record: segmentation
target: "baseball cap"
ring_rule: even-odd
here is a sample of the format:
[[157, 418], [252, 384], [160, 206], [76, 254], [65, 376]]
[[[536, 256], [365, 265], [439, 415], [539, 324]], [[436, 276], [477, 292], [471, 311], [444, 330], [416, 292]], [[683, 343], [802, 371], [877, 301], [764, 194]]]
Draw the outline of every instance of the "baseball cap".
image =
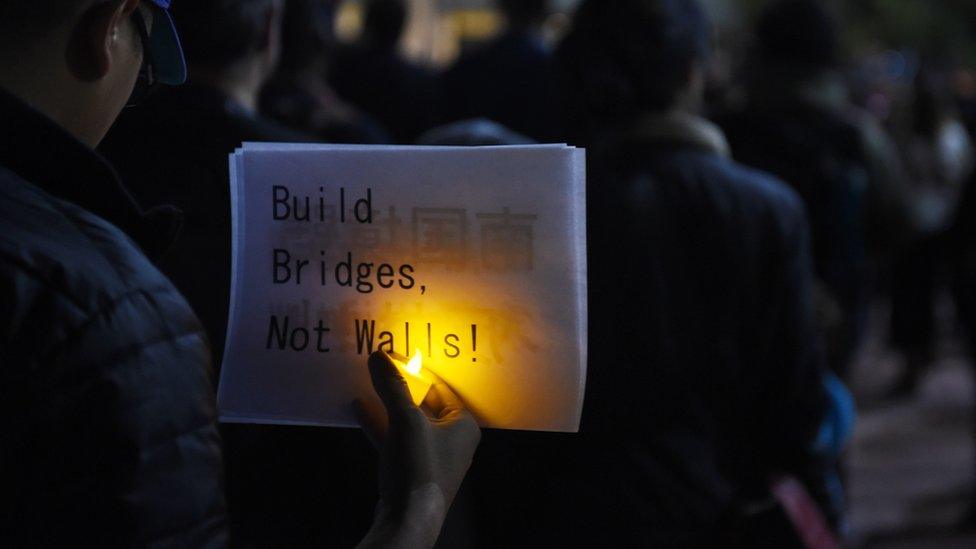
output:
[[187, 78], [187, 69], [183, 52], [175, 25], [169, 10], [172, 0], [148, 0], [148, 3], [156, 7], [153, 26], [150, 36], [150, 52], [156, 79], [163, 84], [174, 85], [183, 84]]

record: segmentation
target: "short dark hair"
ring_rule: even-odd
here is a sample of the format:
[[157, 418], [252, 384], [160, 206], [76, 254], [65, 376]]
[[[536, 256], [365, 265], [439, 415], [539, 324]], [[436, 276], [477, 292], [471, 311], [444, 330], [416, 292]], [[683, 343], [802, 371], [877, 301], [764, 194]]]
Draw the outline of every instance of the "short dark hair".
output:
[[305, 69], [331, 52], [335, 44], [333, 29], [334, 6], [330, 0], [288, 0], [285, 7], [282, 29], [282, 47], [280, 69], [284, 71], [293, 71]]
[[508, 19], [511, 25], [520, 26], [530, 26], [543, 22], [549, 14], [550, 7], [549, 0], [497, 0], [497, 4], [500, 9]]
[[798, 68], [827, 68], [837, 65], [840, 61], [840, 50], [838, 25], [835, 15], [819, 0], [781, 0], [771, 4], [761, 13], [757, 26], [757, 34], [760, 57], [764, 62]]
[[363, 31], [364, 37], [375, 45], [383, 47], [393, 47], [399, 42], [404, 29], [408, 13], [404, 0], [367, 0], [365, 7], [364, 26]]
[[174, 3], [171, 11], [176, 23], [187, 60], [191, 68], [197, 66], [220, 70], [226, 68], [262, 47], [266, 35], [267, 15], [274, 5], [274, 0], [185, 0]]
[[707, 18], [695, 0], [585, 0], [575, 18], [574, 26], [560, 47], [559, 57], [565, 78], [564, 87], [570, 98], [570, 116], [588, 117], [587, 125], [613, 124], [642, 111], [662, 111], [672, 107], [679, 93], [687, 87], [694, 64], [705, 60], [709, 55], [711, 31]]

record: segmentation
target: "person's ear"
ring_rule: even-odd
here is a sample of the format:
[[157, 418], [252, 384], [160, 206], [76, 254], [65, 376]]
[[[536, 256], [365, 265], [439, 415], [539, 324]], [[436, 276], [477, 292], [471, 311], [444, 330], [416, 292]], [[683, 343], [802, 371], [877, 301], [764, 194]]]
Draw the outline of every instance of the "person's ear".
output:
[[119, 45], [132, 40], [135, 33], [126, 28], [127, 22], [141, 0], [111, 0], [108, 2], [96, 4], [82, 14], [73, 34], [69, 51], [69, 65], [72, 71], [80, 80], [100, 80], [110, 72], [118, 52]]

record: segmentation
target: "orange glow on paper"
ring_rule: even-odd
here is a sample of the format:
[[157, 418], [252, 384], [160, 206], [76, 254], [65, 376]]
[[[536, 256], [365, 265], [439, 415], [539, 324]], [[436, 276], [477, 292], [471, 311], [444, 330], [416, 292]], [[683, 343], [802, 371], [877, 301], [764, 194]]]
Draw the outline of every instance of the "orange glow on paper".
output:
[[[351, 327], [345, 333], [347, 348], [358, 350], [356, 322], [374, 321], [372, 348], [363, 344], [361, 356], [374, 349], [399, 353], [394, 362], [407, 382], [415, 404], [421, 403], [429, 390], [426, 385], [434, 374], [445, 382], [479, 421], [487, 425], [502, 427], [513, 425], [519, 417], [541, 418], [535, 405], [558, 411], [564, 400], [561, 387], [548, 380], [544, 369], [534, 366], [546, 352], [547, 339], [557, 329], [548, 325], [533, 309], [529, 296], [513, 299], [520, 290], [512, 285], [479, 286], [479, 276], [461, 273], [432, 271], [424, 275], [423, 283], [429, 286], [424, 297], [374, 295], [340, 304], [336, 307], [343, 315], [336, 324]], [[473, 300], [471, 287], [479, 287], [478, 299], [494, 305], [488, 306]], [[384, 332], [392, 333], [392, 340], [380, 336]]]
[[[526, 417], [545, 425], [574, 399], [579, 390], [574, 379], [554, 382], [544, 364], [552, 348], [571, 348], [575, 341], [552, 338], [561, 329], [535, 310], [532, 295], [527, 295], [515, 282], [484, 285], [480, 273], [432, 270], [425, 273], [417, 282], [428, 287], [425, 295], [373, 293], [339, 302], [327, 310], [309, 312], [312, 322], [332, 316], [332, 325], [346, 328], [337, 332], [336, 346], [363, 358], [376, 349], [395, 354], [394, 363], [407, 383], [414, 404], [419, 406], [426, 397], [435, 375], [453, 391], [482, 425], [500, 428], [514, 428]], [[369, 260], [392, 263], [398, 261], [396, 257], [378, 252]], [[366, 395], [371, 389], [367, 375], [360, 389]], [[368, 325], [371, 339], [364, 336]], [[298, 309], [291, 314], [298, 316], [303, 312]], [[470, 288], [478, 288], [476, 295]]]

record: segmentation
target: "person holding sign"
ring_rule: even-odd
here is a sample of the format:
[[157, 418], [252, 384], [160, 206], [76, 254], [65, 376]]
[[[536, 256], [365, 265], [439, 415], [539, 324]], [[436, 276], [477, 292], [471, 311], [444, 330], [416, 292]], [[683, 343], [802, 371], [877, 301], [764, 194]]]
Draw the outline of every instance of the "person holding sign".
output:
[[[200, 324], [181, 295], [146, 256], [166, 246], [171, 227], [162, 216], [141, 211], [116, 178], [111, 167], [93, 151], [137, 85], [180, 84], [186, 75], [177, 35], [168, 14], [169, 0], [61, 0], [50, 2], [7, 0], [0, 4], [0, 236], [0, 398], [5, 439], [2, 453], [4, 524], [0, 531], [0, 546], [148, 546], [216, 547], [228, 545], [228, 523], [208, 345]], [[435, 379], [421, 409], [413, 405], [406, 385], [389, 357], [376, 353], [368, 359], [372, 383], [387, 410], [359, 406], [364, 424], [381, 445], [381, 499], [373, 526], [362, 547], [431, 547], [480, 438], [478, 428], [455, 395]]]

